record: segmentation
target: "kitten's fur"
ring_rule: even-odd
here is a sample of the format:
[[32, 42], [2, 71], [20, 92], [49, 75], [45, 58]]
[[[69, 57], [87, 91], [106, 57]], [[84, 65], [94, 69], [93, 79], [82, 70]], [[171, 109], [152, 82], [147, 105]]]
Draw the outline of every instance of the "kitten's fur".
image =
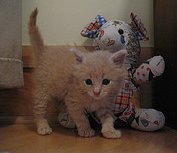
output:
[[[127, 72], [123, 64], [126, 55], [126, 51], [120, 51], [116, 53], [112, 54], [106, 51], [99, 51], [91, 53], [85, 53], [75, 48], [75, 51], [72, 52], [65, 48], [58, 50], [49, 50], [45, 49], [43, 41], [36, 25], [37, 9], [35, 9], [32, 13], [30, 17], [29, 26], [29, 32], [33, 48], [34, 48], [38, 62], [35, 72], [34, 81], [35, 81], [34, 100], [34, 114], [38, 133], [43, 135], [52, 133], [52, 130], [48, 124], [47, 120], [45, 118], [48, 101], [51, 101], [53, 98], [64, 101], [68, 111], [70, 115], [76, 124], [78, 131], [79, 136], [89, 137], [94, 135], [94, 132], [91, 128], [88, 120], [85, 114], [86, 110], [90, 112], [96, 111], [98, 117], [102, 123], [102, 132], [105, 137], [109, 137], [113, 138], [120, 137], [121, 134], [120, 131], [114, 129], [113, 124], [114, 120], [114, 116], [111, 109], [111, 103], [114, 99], [116, 94], [120, 88], [122, 80], [127, 76]], [[111, 81], [107, 85], [103, 85], [103, 79], [107, 79]], [[88, 79], [91, 79], [92, 83], [91, 85], [87, 85], [85, 81]]]

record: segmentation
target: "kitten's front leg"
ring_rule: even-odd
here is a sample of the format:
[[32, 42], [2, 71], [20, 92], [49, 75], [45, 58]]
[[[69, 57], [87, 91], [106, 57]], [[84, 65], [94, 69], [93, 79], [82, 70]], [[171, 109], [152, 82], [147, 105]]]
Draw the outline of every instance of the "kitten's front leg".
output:
[[42, 117], [38, 118], [36, 116], [35, 120], [37, 127], [37, 133], [41, 135], [47, 135], [52, 133], [52, 129], [49, 125], [47, 120]]
[[95, 131], [90, 127], [90, 124], [87, 117], [86, 116], [83, 110], [75, 109], [72, 107], [71, 109], [69, 106], [68, 111], [69, 113], [76, 125], [78, 131], [78, 135], [84, 137], [91, 137], [95, 135]]
[[111, 115], [108, 113], [103, 113], [102, 111], [100, 112], [101, 111], [97, 112], [97, 116], [98, 116], [102, 124], [102, 129], [101, 131], [104, 137], [109, 138], [120, 138], [121, 136], [121, 132], [120, 130], [116, 130], [114, 127], [114, 119], [113, 115]]

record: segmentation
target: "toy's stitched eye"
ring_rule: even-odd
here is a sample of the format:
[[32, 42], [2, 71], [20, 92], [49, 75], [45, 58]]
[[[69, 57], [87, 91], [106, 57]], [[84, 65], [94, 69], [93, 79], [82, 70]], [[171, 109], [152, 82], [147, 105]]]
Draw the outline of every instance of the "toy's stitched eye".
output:
[[120, 35], [124, 34], [124, 31], [121, 29], [119, 29], [118, 32]]
[[85, 82], [87, 85], [92, 85], [92, 80], [90, 79], [86, 79]]
[[105, 78], [102, 82], [103, 85], [108, 85], [110, 82], [110, 80], [106, 79]]

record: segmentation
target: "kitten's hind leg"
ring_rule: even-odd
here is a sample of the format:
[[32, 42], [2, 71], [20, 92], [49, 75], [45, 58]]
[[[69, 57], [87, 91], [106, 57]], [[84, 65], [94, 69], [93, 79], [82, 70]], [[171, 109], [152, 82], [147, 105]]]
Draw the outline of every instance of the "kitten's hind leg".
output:
[[107, 138], [120, 138], [121, 136], [121, 132], [120, 130], [116, 130], [114, 127], [114, 119], [112, 115], [108, 114], [102, 114], [102, 115], [98, 113], [98, 117], [100, 118], [102, 124], [102, 128], [101, 131], [104, 137]]
[[45, 94], [41, 94], [44, 92], [39, 92], [35, 95], [34, 108], [34, 116], [37, 128], [37, 130], [38, 134], [43, 135], [51, 134], [52, 132], [52, 130], [49, 125], [47, 120], [45, 119], [48, 100], [49, 100], [49, 96]]

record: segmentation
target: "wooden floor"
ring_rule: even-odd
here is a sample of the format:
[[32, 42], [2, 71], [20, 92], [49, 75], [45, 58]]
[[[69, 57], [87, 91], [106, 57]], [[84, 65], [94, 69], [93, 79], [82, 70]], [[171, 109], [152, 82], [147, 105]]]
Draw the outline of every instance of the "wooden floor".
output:
[[41, 136], [36, 134], [34, 126], [30, 124], [28, 125], [17, 124], [13, 125], [8, 125], [0, 126], [0, 153], [33, 153], [177, 153], [177, 131], [167, 128], [165, 128], [157, 132], [142, 132], [134, 130], [128, 129], [124, 129], [122, 132], [123, 134], [121, 139], [106, 139], [98, 135], [92, 138], [82, 138], [77, 135], [75, 130], [65, 129], [58, 126], [53, 127], [54, 131], [51, 135], [45, 136]]

